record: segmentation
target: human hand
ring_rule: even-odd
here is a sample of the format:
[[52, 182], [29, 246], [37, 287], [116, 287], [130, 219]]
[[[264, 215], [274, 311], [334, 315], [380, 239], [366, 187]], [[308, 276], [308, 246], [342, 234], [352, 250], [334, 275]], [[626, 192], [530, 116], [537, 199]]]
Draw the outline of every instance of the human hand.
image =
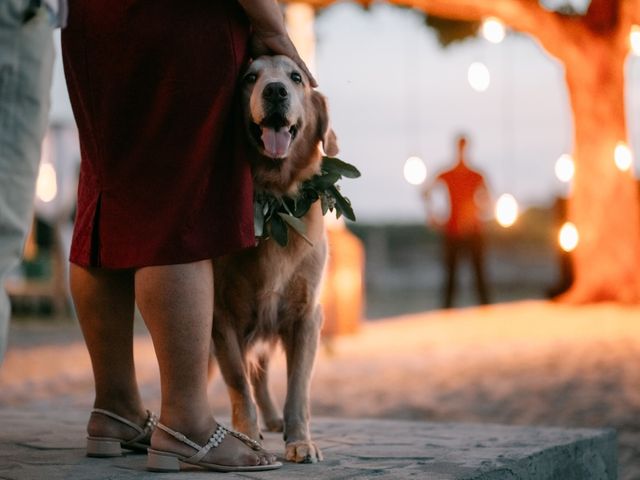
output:
[[309, 79], [310, 85], [315, 88], [319, 85], [302, 59], [290, 38], [286, 32], [276, 33], [272, 33], [262, 32], [254, 30], [250, 44], [250, 53], [254, 59], [262, 55], [283, 55], [292, 59]]

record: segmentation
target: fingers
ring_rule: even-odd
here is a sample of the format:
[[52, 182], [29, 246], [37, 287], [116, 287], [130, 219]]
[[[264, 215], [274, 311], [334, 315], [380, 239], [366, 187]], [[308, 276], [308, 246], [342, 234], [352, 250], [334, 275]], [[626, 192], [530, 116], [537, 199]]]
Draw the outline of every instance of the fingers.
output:
[[310, 85], [314, 88], [318, 87], [318, 83], [317, 82], [304, 62], [298, 54], [297, 58], [292, 58], [300, 68], [301, 68], [308, 78], [310, 82]]
[[261, 55], [282, 55], [287, 56], [293, 60], [308, 78], [311, 86], [314, 88], [318, 86], [318, 83], [305, 63], [300, 56], [297, 50], [288, 35], [284, 34], [276, 35], [268, 35], [255, 32], [251, 42], [251, 55], [255, 58]]

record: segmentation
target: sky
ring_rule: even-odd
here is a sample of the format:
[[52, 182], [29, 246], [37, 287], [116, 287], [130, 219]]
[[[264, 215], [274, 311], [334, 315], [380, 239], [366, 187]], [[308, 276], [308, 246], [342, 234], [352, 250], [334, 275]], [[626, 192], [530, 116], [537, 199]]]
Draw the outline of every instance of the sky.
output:
[[[511, 31], [501, 44], [496, 45], [480, 38], [458, 43], [443, 50], [437, 42], [435, 32], [425, 27], [421, 16], [412, 11], [379, 4], [366, 11], [353, 4], [339, 3], [319, 14], [315, 26], [317, 41], [316, 61], [319, 90], [328, 97], [333, 126], [337, 134], [341, 151], [339, 157], [358, 166], [362, 173], [360, 180], [343, 180], [342, 191], [351, 199], [359, 220], [369, 222], [422, 222], [425, 208], [420, 199], [420, 188], [408, 184], [403, 178], [403, 164], [409, 156], [418, 155], [427, 165], [427, 181], [453, 161], [455, 136], [462, 131], [469, 135], [469, 162], [485, 173], [495, 199], [502, 193], [512, 193], [523, 206], [548, 205], [556, 195], [565, 193], [566, 187], [554, 178], [554, 164], [558, 157], [572, 150], [572, 124], [562, 67], [552, 59], [529, 37]], [[627, 65], [628, 87], [627, 97], [630, 144], [640, 152], [640, 57], [631, 57]], [[54, 120], [70, 121], [72, 117], [66, 94], [61, 64], [57, 62], [54, 75], [52, 116]], [[491, 74], [491, 83], [487, 91], [478, 94], [467, 83], [467, 67], [476, 60], [485, 63]]]

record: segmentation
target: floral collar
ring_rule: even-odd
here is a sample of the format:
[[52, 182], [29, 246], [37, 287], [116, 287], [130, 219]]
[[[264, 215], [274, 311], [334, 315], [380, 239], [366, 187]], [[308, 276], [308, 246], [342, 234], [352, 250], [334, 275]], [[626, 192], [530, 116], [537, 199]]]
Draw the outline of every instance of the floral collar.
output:
[[254, 194], [254, 225], [256, 238], [263, 240], [273, 238], [279, 245], [285, 247], [288, 243], [288, 232], [290, 228], [312, 245], [311, 241], [306, 237], [306, 225], [301, 219], [309, 210], [312, 204], [320, 199], [323, 216], [329, 211], [336, 211], [336, 219], [342, 216], [355, 222], [356, 218], [349, 199], [341, 194], [340, 187], [336, 184], [342, 177], [351, 178], [358, 178], [361, 174], [356, 167], [337, 158], [323, 156], [320, 173], [313, 176], [302, 184], [297, 196], [293, 198], [286, 196], [280, 197], [264, 192]]

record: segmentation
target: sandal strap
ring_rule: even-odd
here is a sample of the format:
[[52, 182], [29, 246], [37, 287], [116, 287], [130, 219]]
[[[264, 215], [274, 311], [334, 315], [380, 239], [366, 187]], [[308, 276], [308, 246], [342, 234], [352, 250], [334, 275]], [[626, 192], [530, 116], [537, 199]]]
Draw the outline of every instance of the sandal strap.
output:
[[147, 411], [147, 417], [143, 426], [140, 433], [135, 437], [122, 444], [124, 445], [135, 444], [139, 442], [144, 439], [147, 439], [147, 444], [150, 436], [153, 431], [156, 427], [158, 423], [158, 416], [154, 413], [148, 410]]
[[121, 443], [126, 444], [135, 443], [150, 434], [154, 430], [158, 423], [158, 419], [157, 415], [147, 409], [147, 417], [143, 426], [142, 427], [119, 415], [107, 410], [98, 408], [94, 408], [91, 413], [98, 413], [109, 417], [132, 428], [138, 432], [138, 435], [132, 439]]
[[224, 430], [228, 433], [237, 438], [243, 442], [252, 449], [256, 451], [264, 451], [263, 447], [259, 442], [244, 434], [243, 433], [227, 429]]
[[213, 448], [217, 447], [221, 444], [227, 433], [228, 429], [219, 424], [218, 426], [207, 442], [204, 446], [199, 445], [191, 440], [183, 434], [171, 429], [158, 421], [157, 427], [180, 441], [193, 448], [198, 451], [194, 455], [184, 460], [190, 463], [197, 463]]

